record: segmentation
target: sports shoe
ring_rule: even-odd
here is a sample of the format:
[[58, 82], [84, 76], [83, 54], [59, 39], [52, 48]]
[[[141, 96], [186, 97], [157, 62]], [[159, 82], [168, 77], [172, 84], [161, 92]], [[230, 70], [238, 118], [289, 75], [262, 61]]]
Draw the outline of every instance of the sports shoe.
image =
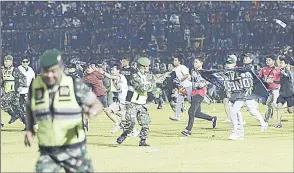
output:
[[191, 132], [185, 129], [185, 130], [181, 132], [183, 135], [189, 137], [187, 136], [191, 136]]
[[245, 138], [243, 136], [238, 133], [231, 133], [231, 134], [228, 138], [228, 139], [233, 140], [242, 140]]
[[122, 128], [118, 125], [114, 125], [116, 126], [111, 130], [111, 133], [115, 133]]
[[134, 128], [132, 132], [127, 136], [132, 137], [137, 137], [139, 134], [138, 130], [135, 128]]
[[261, 131], [263, 131], [267, 130], [268, 126], [268, 123], [266, 123], [262, 126], [261, 127]]
[[180, 121], [180, 118], [174, 117], [169, 117], [170, 120], [175, 121]]
[[278, 124], [273, 127], [277, 128], [282, 128], [282, 125], [280, 124]]
[[38, 130], [38, 124], [36, 124], [32, 127], [36, 130]]
[[212, 127], [215, 128], [217, 124], [218, 117], [214, 116], [216, 117], [213, 117], [212, 122]]

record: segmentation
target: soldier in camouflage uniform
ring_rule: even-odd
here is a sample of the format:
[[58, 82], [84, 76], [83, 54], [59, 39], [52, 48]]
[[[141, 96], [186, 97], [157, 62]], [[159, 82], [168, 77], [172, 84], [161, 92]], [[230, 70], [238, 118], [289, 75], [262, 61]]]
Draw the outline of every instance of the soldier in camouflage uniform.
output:
[[161, 64], [161, 66], [159, 66], [159, 70], [158, 72], [154, 74], [156, 80], [152, 80], [156, 82], [156, 86], [153, 91], [154, 98], [158, 101], [157, 102], [158, 106], [157, 109], [162, 109], [162, 106], [164, 101], [163, 96], [165, 96], [164, 93], [164, 81], [170, 74], [170, 72], [167, 72], [165, 65], [166, 64]]
[[59, 172], [63, 167], [66, 172], [94, 172], [91, 160], [87, 157], [86, 136], [83, 126], [83, 114], [86, 114], [90, 118], [95, 117], [103, 111], [103, 107], [93, 92], [91, 92], [89, 87], [79, 79], [73, 79], [72, 77], [64, 75], [61, 55], [60, 51], [55, 50], [47, 50], [41, 57], [40, 62], [40, 66], [42, 69], [42, 74], [34, 79], [29, 89], [27, 107], [27, 129], [24, 142], [26, 146], [31, 146], [33, 137], [36, 135], [33, 126], [36, 122], [39, 125], [37, 134], [40, 156], [36, 164], [36, 172]]
[[127, 135], [131, 133], [135, 125], [136, 118], [140, 126], [142, 126], [139, 136], [140, 138], [139, 146], [150, 146], [146, 142], [149, 132], [149, 125], [151, 121], [146, 104], [147, 102], [147, 93], [154, 85], [152, 80], [152, 76], [148, 73], [148, 69], [151, 61], [147, 58], [143, 57], [138, 59], [137, 69], [131, 76], [130, 86], [129, 86], [127, 95], [126, 100], [126, 118], [125, 122], [122, 122], [124, 127], [123, 128], [123, 132], [119, 138], [117, 139], [117, 143], [120, 144], [127, 138]]
[[19, 87], [26, 87], [27, 83], [25, 75], [17, 68], [13, 68], [13, 58], [11, 55], [7, 55], [4, 59], [4, 68], [2, 72], [2, 85], [4, 93], [2, 94], [1, 109], [8, 113], [11, 117], [10, 121], [8, 123], [10, 124], [14, 122], [19, 118], [25, 125], [25, 113], [21, 107], [19, 103], [19, 99], [20, 97], [18, 91]]

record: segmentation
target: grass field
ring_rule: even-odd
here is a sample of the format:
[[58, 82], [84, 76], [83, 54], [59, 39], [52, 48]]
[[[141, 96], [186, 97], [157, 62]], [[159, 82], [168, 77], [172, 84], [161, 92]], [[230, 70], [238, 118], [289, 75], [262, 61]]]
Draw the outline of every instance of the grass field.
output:
[[[184, 139], [180, 132], [186, 127], [188, 116], [184, 113], [180, 122], [173, 122], [168, 119], [173, 113], [169, 106], [165, 105], [163, 110], [156, 110], [155, 105], [149, 105], [152, 121], [150, 128], [150, 135], [148, 139], [149, 147], [138, 147], [139, 138], [128, 138], [123, 144], [119, 146], [115, 144], [116, 139], [120, 133], [112, 134], [110, 132], [112, 124], [106, 115], [102, 114], [94, 120], [90, 122], [90, 131], [87, 136], [88, 140], [88, 149], [96, 171], [103, 172], [212, 172], [282, 172], [293, 172], [293, 115], [288, 115], [284, 118], [288, 121], [283, 122], [283, 128], [276, 130], [273, 126], [277, 120], [271, 120], [269, 129], [261, 133], [258, 121], [244, 110], [242, 115], [246, 121], [245, 138], [243, 141], [231, 141], [227, 139], [230, 133], [231, 124], [221, 122], [226, 118], [222, 104], [216, 104], [210, 105], [204, 104], [202, 110], [207, 113], [218, 116], [220, 120], [216, 129], [211, 129], [211, 123], [206, 121], [197, 119], [195, 122], [192, 136]], [[39, 155], [36, 140], [32, 148], [24, 148], [23, 139], [24, 134], [21, 130], [23, 127], [19, 121], [11, 125], [7, 125], [2, 129], [1, 136], [1, 172], [30, 172], [34, 170], [35, 163]], [[10, 117], [2, 113], [2, 119], [7, 123]], [[261, 106], [261, 112], [264, 113], [264, 106]]]

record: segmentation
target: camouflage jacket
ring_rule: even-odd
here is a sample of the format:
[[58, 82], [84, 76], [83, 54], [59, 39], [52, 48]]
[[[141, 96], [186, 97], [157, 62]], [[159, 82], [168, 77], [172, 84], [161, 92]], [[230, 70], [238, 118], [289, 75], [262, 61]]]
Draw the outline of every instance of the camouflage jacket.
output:
[[[12, 74], [12, 75], [15, 79], [15, 88], [14, 86], [16, 93], [19, 88], [20, 87], [28, 87], [27, 85], [27, 81], [26, 77], [18, 68], [14, 68]], [[1, 87], [3, 87], [5, 82], [3, 79], [3, 76], [1, 76], [2, 84], [1, 82]]]
[[131, 83], [130, 81], [131, 86], [133, 86], [135, 90], [139, 92], [143, 92], [144, 93], [149, 91], [152, 90], [155, 84], [152, 80], [154, 79], [152, 74], [146, 73], [142, 74], [142, 73], [138, 71], [132, 74]]

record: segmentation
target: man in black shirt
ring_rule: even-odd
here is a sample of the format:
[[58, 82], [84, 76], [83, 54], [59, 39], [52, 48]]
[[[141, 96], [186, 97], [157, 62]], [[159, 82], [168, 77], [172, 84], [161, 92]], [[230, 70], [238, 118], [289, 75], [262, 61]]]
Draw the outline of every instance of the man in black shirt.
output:
[[131, 84], [129, 83], [131, 79], [130, 80], [131, 76], [131, 75], [135, 70], [134, 68], [130, 67], [128, 57], [123, 57], [121, 60], [122, 69], [121, 67], [120, 73], [126, 77], [128, 84], [129, 85]]
[[283, 56], [279, 58], [279, 67], [281, 68], [280, 79], [280, 85], [279, 96], [277, 100], [278, 119], [277, 126], [276, 124], [275, 128], [280, 128], [282, 127], [281, 122], [281, 109], [283, 108], [283, 104], [287, 102], [288, 111], [291, 115], [293, 113], [294, 99], [294, 73], [292, 69], [291, 71], [291, 66], [288, 61], [284, 56]]

